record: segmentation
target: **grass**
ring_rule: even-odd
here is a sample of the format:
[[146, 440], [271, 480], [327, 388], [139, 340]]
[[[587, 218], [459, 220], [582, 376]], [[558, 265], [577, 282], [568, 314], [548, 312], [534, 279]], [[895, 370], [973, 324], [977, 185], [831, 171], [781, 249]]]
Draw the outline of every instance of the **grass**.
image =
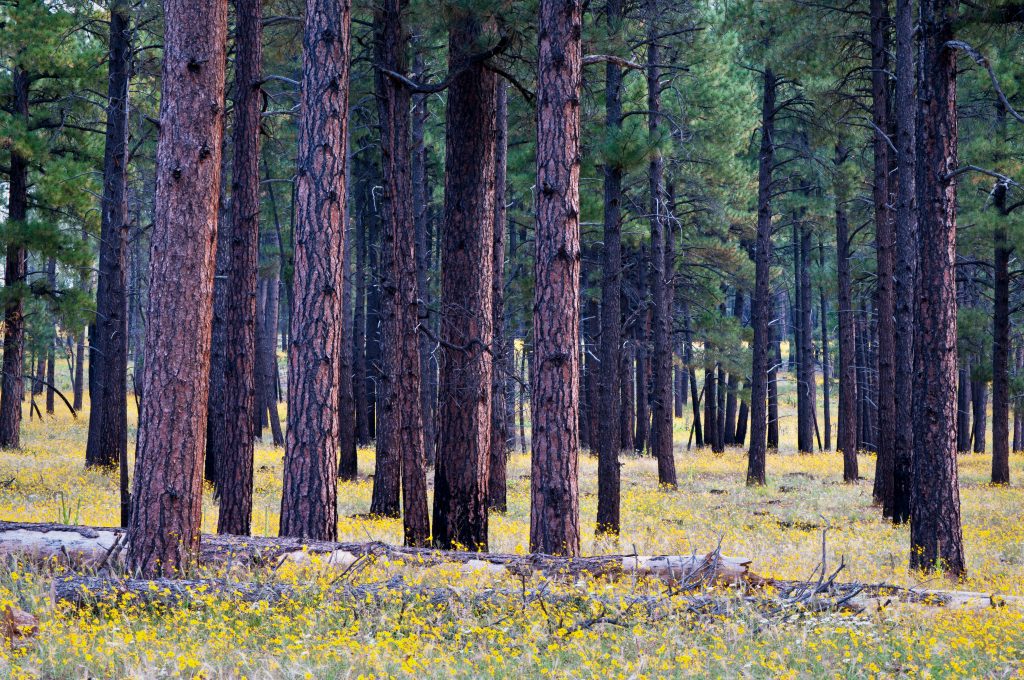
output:
[[[6, 560], [0, 567], [0, 601], [32, 612], [41, 620], [39, 635], [0, 647], [0, 675], [11, 677], [454, 677], [660, 677], [673, 676], [788, 677], [991, 677], [1024, 676], [1024, 613], [1012, 606], [984, 611], [892, 607], [864, 614], [796, 615], [768, 622], [743, 606], [718, 619], [696, 619], [681, 609], [654, 623], [625, 605], [613, 612], [599, 612], [594, 592], [615, 599], [655, 584], [594, 581], [549, 584], [546, 588], [575, 598], [556, 607], [500, 594], [485, 602], [458, 595], [439, 603], [401, 592], [359, 601], [331, 595], [332, 574], [319, 564], [289, 566], [272, 573], [231, 574], [230, 578], [279, 579], [309, 586], [307, 594], [282, 606], [246, 605], [205, 596], [189, 607], [175, 609], [110, 602], [86, 612], [53, 606], [48, 589], [57, 568]], [[654, 460], [626, 456], [623, 467], [623, 533], [618, 541], [595, 541], [596, 461], [585, 454], [580, 461], [581, 520], [585, 552], [690, 553], [710, 550], [721, 541], [723, 553], [751, 557], [756, 573], [790, 579], [808, 576], [821, 559], [821, 527], [827, 524], [829, 561], [847, 560], [844, 579], [920, 586], [919, 578], [907, 572], [908, 530], [885, 523], [871, 503], [870, 479], [856, 485], [841, 484], [841, 459], [834, 453], [803, 455], [785, 452], [768, 457], [768, 487], [746, 489], [744, 452], [733, 448], [722, 455], [684, 450], [690, 422], [681, 418], [676, 425], [678, 491], [657, 490]], [[83, 468], [86, 420], [61, 415], [24, 424], [24, 450], [0, 452], [0, 519], [30, 521], [78, 521], [83, 524], [114, 525], [118, 520], [116, 476]], [[987, 485], [990, 457], [969, 454], [960, 459], [967, 579], [958, 588], [1024, 596], [1024, 490]], [[360, 450], [360, 481], [339, 485], [339, 536], [344, 540], [402, 541], [400, 521], [357, 517], [369, 507], [373, 454]], [[510, 461], [509, 513], [490, 517], [491, 545], [495, 551], [526, 552], [529, 528], [529, 459], [515, 454]], [[407, 582], [458, 586], [474, 593], [489, 587], [522, 588], [517, 579], [449, 569], [414, 569], [376, 562], [356, 579], [375, 582], [402, 573]], [[257, 450], [253, 531], [268, 535], [277, 532], [282, 451], [261, 443]], [[215, 529], [217, 509], [208, 491], [204, 501], [204, 530]], [[786, 416], [781, 427], [785, 450], [792, 449], [794, 418]], [[1024, 456], [1012, 456], [1012, 479], [1024, 481]], [[871, 477], [875, 459], [861, 456], [861, 474]], [[605, 613], [612, 623], [586, 626], [596, 613]], [[781, 404], [785, 415], [795, 411], [788, 390]]]

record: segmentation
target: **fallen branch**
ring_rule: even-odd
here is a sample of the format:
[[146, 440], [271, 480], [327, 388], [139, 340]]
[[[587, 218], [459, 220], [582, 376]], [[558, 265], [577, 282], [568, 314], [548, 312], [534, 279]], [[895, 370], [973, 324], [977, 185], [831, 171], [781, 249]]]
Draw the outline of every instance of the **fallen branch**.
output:
[[[204, 564], [223, 564], [243, 567], [278, 566], [285, 562], [307, 562], [316, 554], [328, 565], [345, 570], [363, 555], [419, 566], [431, 566], [447, 563], [461, 564], [469, 568], [526, 575], [539, 572], [551, 576], [642, 574], [652, 576], [677, 587], [696, 581], [735, 584], [743, 582], [760, 583], [762, 579], [749, 571], [750, 559], [722, 555], [717, 549], [705, 554], [648, 556], [636, 555], [614, 555], [571, 558], [541, 554], [522, 555], [438, 550], [397, 546], [379, 542], [362, 543], [313, 541], [295, 538], [204, 535], [201, 540], [199, 561]], [[37, 559], [55, 559], [70, 566], [97, 569], [108, 567], [113, 572], [120, 563], [118, 557], [125, 544], [123, 529], [40, 523], [0, 522], [0, 555], [22, 555]]]

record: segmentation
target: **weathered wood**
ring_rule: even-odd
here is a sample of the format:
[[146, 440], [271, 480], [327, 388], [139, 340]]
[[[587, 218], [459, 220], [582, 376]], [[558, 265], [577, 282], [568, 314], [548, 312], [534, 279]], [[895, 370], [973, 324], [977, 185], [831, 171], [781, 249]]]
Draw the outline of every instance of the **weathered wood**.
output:
[[[650, 575], [672, 584], [688, 582], [696, 578], [723, 583], [762, 582], [761, 578], [749, 572], [750, 559], [720, 555], [716, 550], [705, 554], [648, 556], [638, 555], [611, 555], [570, 558], [541, 554], [523, 555], [440, 550], [394, 546], [379, 542], [360, 543], [315, 541], [296, 538], [244, 537], [225, 535], [202, 535], [199, 560], [205, 564], [226, 564], [238, 566], [277, 566], [286, 561], [305, 563], [316, 555], [327, 565], [344, 570], [362, 556], [376, 556], [387, 560], [425, 566], [452, 563], [516, 574], [541, 573], [552, 576], [636, 574]], [[95, 569], [119, 564], [118, 557], [124, 546], [124, 534], [122, 529], [62, 525], [6, 522], [0, 521], [0, 555], [25, 555], [35, 559], [56, 559], [72, 565]]]

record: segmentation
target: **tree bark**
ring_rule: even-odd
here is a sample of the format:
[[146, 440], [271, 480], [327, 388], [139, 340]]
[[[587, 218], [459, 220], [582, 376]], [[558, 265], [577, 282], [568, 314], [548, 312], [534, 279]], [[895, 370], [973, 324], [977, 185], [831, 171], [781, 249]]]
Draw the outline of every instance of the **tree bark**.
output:
[[105, 131], [103, 197], [102, 201], [95, 331], [90, 340], [97, 365], [93, 367], [94, 384], [90, 393], [91, 406], [86, 451], [86, 465], [113, 467], [127, 450], [127, 348], [128, 340], [127, 317], [126, 266], [128, 227], [126, 185], [130, 69], [131, 64], [130, 10], [128, 0], [118, 0], [111, 4], [108, 61], [107, 121]]
[[237, 535], [249, 535], [252, 511], [256, 358], [256, 324], [263, 321], [257, 319], [256, 301], [259, 259], [260, 173], [259, 174], [262, 52], [262, 0], [236, 0], [235, 57], [232, 200], [232, 218], [225, 312], [224, 431], [219, 454], [217, 476], [220, 500], [217, 532]]
[[951, 173], [957, 166], [956, 53], [948, 44], [959, 7], [958, 0], [920, 0], [920, 63], [918, 67], [916, 192], [918, 213], [920, 290], [916, 298], [913, 488], [911, 507], [911, 568], [928, 571], [940, 568], [953, 577], [965, 572], [961, 523], [957, 464], [954, 438], [956, 377], [957, 307], [955, 280], [956, 222], [956, 185]]
[[576, 412], [579, 400], [578, 365], [580, 242], [579, 208], [580, 138], [580, 96], [582, 81], [582, 2], [578, 0], [540, 0], [538, 28], [537, 135], [537, 206], [534, 313], [534, 358], [531, 381], [532, 389], [533, 455], [531, 465], [531, 550], [552, 554], [578, 555], [580, 548], [578, 477], [579, 437]]
[[750, 446], [748, 452], [747, 486], [763, 486], [766, 482], [765, 467], [766, 449], [768, 380], [772, 362], [769, 353], [772, 340], [771, 318], [774, 305], [770, 289], [770, 270], [772, 243], [772, 214], [771, 199], [774, 162], [774, 121], [776, 106], [777, 77], [769, 66], [763, 71], [763, 85], [761, 117], [761, 138], [759, 154], [757, 231], [755, 247], [755, 287], [752, 298], [752, 323], [754, 334], [752, 345]]
[[296, 217], [294, 245], [293, 305], [290, 310], [288, 365], [288, 413], [280, 526], [280, 535], [332, 540], [337, 532], [338, 403], [342, 333], [341, 305], [346, 189], [345, 165], [348, 121], [350, 0], [311, 0], [307, 4], [303, 38], [303, 57], [297, 166]]
[[127, 558], [129, 567], [146, 577], [180, 574], [194, 562], [200, 543], [203, 455], [205, 449], [214, 267], [224, 110], [227, 4], [224, 0], [199, 5], [181, 0], [164, 0], [165, 31], [163, 59], [154, 225], [151, 236], [149, 311], [147, 317], [142, 406], [140, 415]]
[[[730, 372], [728, 378], [725, 414], [724, 445], [731, 446], [736, 444], [737, 414], [739, 397], [740, 375], [735, 372]], [[744, 302], [744, 297], [741, 289], [736, 289], [733, 307], [733, 315], [741, 326]]]
[[[820, 295], [821, 349], [821, 359], [823, 378], [823, 404], [824, 436], [824, 449], [827, 451], [831, 450], [831, 391], [832, 370], [828, 331], [828, 301], [825, 286], [821, 285], [819, 289]], [[823, 272], [826, 267], [825, 255], [823, 242], [819, 240], [819, 265]]]
[[972, 425], [971, 420], [972, 388], [973, 383], [970, 378], [971, 370], [970, 359], [965, 357], [959, 362], [958, 371], [957, 408], [956, 447], [958, 453], [968, 453], [971, 448]]
[[[994, 233], [994, 292], [992, 368], [992, 459], [991, 482], [995, 484], [1010, 484], [1009, 452], [1009, 398], [1010, 310], [1009, 304], [1010, 286], [1009, 262], [1013, 249], [1008, 240], [1007, 228], [1005, 222], [1007, 218], [1007, 183], [1000, 181], [995, 184], [992, 194], [994, 208], [999, 214], [1000, 222]], [[1000, 101], [997, 106], [1000, 137], [1006, 141], [1006, 112]]]
[[986, 448], [988, 390], [987, 383], [983, 380], [971, 380], [971, 395], [973, 422], [971, 429], [971, 437], [974, 453], [984, 453]]
[[800, 336], [799, 349], [799, 393], [803, 400], [802, 418], [800, 423], [798, 449], [804, 453], [812, 453], [814, 449], [814, 439], [816, 412], [816, 391], [815, 387], [816, 373], [814, 357], [810, 270], [811, 233], [808, 225], [801, 221], [799, 228], [799, 274], [800, 278], [799, 295], [799, 320], [798, 331]]
[[890, 141], [887, 136], [891, 131], [890, 93], [889, 34], [891, 27], [887, 0], [870, 0], [871, 61], [873, 140], [873, 193], [877, 265], [876, 270], [877, 286], [876, 297], [878, 356], [878, 399], [877, 403], [878, 435], [874, 440], [877, 448], [876, 467], [873, 488], [874, 502], [884, 505], [891, 502], [896, 427], [895, 380], [894, 269], [895, 226], [892, 205]]
[[704, 447], [704, 437], [700, 414], [700, 404], [701, 398], [699, 394], [693, 355], [692, 321], [688, 302], [683, 302], [684, 330], [685, 343], [684, 348], [684, 361], [688, 371], [690, 390], [690, 399], [692, 410], [693, 427], [696, 445], [698, 449]]
[[355, 295], [353, 321], [353, 374], [352, 378], [355, 407], [355, 422], [357, 442], [359, 446], [368, 446], [370, 442], [368, 406], [367, 327], [366, 309], [367, 305], [367, 278], [366, 269], [368, 206], [366, 186], [367, 181], [364, 162], [355, 161], [357, 169], [361, 170], [355, 178], [357, 185], [354, 191], [355, 213], [355, 248], [354, 291]]
[[[23, 288], [26, 284], [27, 268], [27, 251], [21, 239], [8, 239], [6, 258], [4, 288], [11, 292], [5, 304], [2, 388], [0, 395], [0, 449], [20, 448], [21, 403], [24, 396], [24, 353], [25, 329]], [[12, 148], [10, 158], [10, 167], [8, 187], [8, 212], [7, 219], [9, 223], [23, 223], [27, 219], [28, 201], [28, 159]], [[12, 73], [13, 106], [17, 116], [24, 119], [27, 127], [29, 112], [29, 74], [17, 66]]]
[[[622, 442], [620, 411], [623, 381], [621, 304], [622, 288], [622, 267], [621, 208], [623, 169], [618, 163], [605, 162], [604, 177], [601, 326], [601, 353], [600, 432], [597, 444], [598, 466], [598, 503], [596, 525], [596, 534], [618, 535], [620, 530], [620, 475], [619, 454]], [[605, 116], [606, 136], [617, 134], [622, 125], [622, 68], [609, 60], [605, 65]], [[610, 0], [605, 7], [609, 34], [615, 34], [622, 25], [622, 0]]]
[[[428, 542], [430, 531], [426, 492], [426, 480], [422, 418], [418, 325], [419, 308], [416, 272], [415, 228], [412, 194], [410, 120], [411, 97], [410, 88], [376, 68], [375, 75], [379, 122], [381, 131], [381, 153], [385, 192], [380, 275], [381, 307], [381, 396], [377, 435], [378, 456], [400, 460], [404, 537], [406, 545], [423, 546]], [[375, 54], [378, 65], [398, 73], [407, 71], [408, 35], [403, 25], [404, 0], [383, 0], [374, 10]]]
[[913, 0], [896, 0], [896, 100], [894, 108], [896, 119], [896, 142], [898, 154], [897, 175], [896, 239], [895, 323], [896, 333], [894, 399], [896, 404], [892, 504], [884, 509], [896, 524], [910, 521], [911, 461], [914, 443], [913, 408], [915, 302], [917, 269], [917, 209], [915, 201], [915, 154], [916, 120], [914, 53], [915, 49]]
[[[677, 484], [672, 442], [672, 354], [671, 303], [668, 293], [669, 264], [666, 255], [666, 241], [668, 237], [669, 204], [664, 185], [664, 161], [660, 152], [655, 150], [649, 165], [652, 289], [652, 333], [653, 337], [651, 414], [652, 418], [652, 453], [658, 462], [658, 480], [660, 485], [675, 488]], [[647, 0], [648, 50], [647, 80], [648, 108], [648, 129], [651, 139], [658, 139], [662, 133], [660, 116], [661, 74], [657, 20], [660, 10], [658, 0]]]
[[[835, 212], [837, 250], [836, 254], [837, 268], [837, 299], [839, 371], [839, 387], [837, 437], [837, 450], [843, 455], [843, 480], [853, 484], [859, 480], [859, 473], [857, 456], [859, 439], [859, 421], [856, 329], [855, 313], [851, 287], [850, 260], [850, 238], [845, 200], [847, 194], [837, 185]], [[848, 152], [841, 144], [836, 147], [835, 162], [837, 170], [847, 159]]]
[[494, 219], [492, 253], [492, 319], [493, 339], [492, 344], [493, 366], [491, 411], [488, 496], [489, 507], [500, 512], [507, 511], [507, 485], [506, 470], [510, 439], [507, 396], [509, 392], [511, 368], [511, 352], [506, 339], [504, 297], [505, 282], [506, 190], [506, 172], [508, 141], [508, 94], [505, 82], [499, 79], [496, 83], [496, 112], [494, 174]]
[[[432, 293], [428, 278], [431, 262], [431, 228], [427, 157], [427, 148], [425, 142], [425, 129], [428, 116], [429, 94], [414, 94], [412, 98], [412, 158], [411, 163], [414, 218], [416, 238], [417, 282], [420, 302], [419, 322], [429, 328], [433, 328], [431, 321]], [[434, 343], [429, 333], [419, 333], [419, 351], [421, 379], [421, 405], [426, 463], [430, 466], [434, 465], [436, 442], [435, 419], [436, 387], [436, 364], [433, 358]], [[414, 59], [414, 73], [423, 72], [422, 56], [418, 51]]]
[[449, 29], [449, 71], [462, 69], [449, 86], [446, 123], [445, 196], [442, 244], [440, 363], [438, 420], [438, 443], [433, 514], [435, 547], [448, 548], [459, 545], [475, 550], [488, 550], [488, 489], [491, 436], [492, 345], [492, 296], [495, 177], [496, 75], [479, 62], [466, 64], [485, 32], [484, 19], [470, 12], [457, 18]]

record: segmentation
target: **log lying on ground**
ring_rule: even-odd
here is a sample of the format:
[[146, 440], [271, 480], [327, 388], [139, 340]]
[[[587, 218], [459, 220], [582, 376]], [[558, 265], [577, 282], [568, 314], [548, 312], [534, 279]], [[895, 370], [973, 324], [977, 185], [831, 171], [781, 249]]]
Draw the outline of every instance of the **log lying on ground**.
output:
[[[540, 554], [525, 555], [437, 550], [396, 546], [378, 542], [325, 542], [291, 538], [247, 537], [219, 535], [202, 535], [200, 560], [204, 564], [246, 567], [277, 566], [286, 561], [303, 563], [318, 555], [324, 564], [337, 569], [347, 569], [361, 557], [370, 556], [417, 566], [432, 566], [448, 563], [462, 564], [464, 569], [524, 575], [536, 573], [555, 576], [640, 574], [652, 576], [672, 585], [683, 585], [697, 582], [738, 583], [759, 583], [763, 580], [751, 572], [749, 559], [722, 555], [716, 550], [703, 554], [650, 556], [632, 555], [613, 555], [570, 558]], [[56, 559], [75, 568], [98, 569], [119, 567], [126, 537], [122, 529], [39, 523], [0, 522], [0, 555], [23, 555], [35, 559]]]

